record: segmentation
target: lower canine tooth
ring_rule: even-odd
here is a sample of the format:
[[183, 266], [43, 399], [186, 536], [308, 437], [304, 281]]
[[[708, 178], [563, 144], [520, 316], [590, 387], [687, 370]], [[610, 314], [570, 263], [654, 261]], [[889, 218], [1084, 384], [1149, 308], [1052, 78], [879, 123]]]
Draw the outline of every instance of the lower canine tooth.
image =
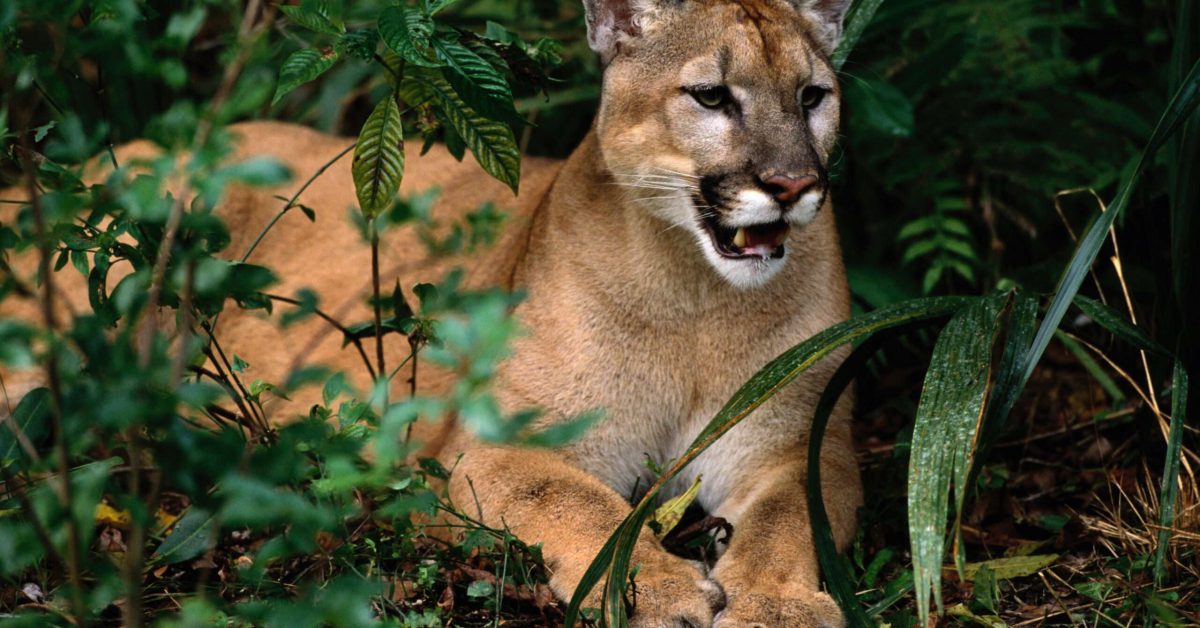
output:
[[736, 247], [741, 248], [745, 246], [746, 240], [746, 234], [744, 228], [738, 228], [733, 239], [733, 243]]

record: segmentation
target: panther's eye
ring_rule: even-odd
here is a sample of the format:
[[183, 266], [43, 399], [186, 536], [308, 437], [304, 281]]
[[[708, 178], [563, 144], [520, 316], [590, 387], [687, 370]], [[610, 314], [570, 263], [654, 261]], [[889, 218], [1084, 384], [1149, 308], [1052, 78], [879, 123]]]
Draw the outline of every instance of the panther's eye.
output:
[[801, 106], [805, 109], [812, 109], [818, 106], [823, 100], [828, 91], [826, 88], [814, 85], [810, 85], [801, 89], [798, 96]]
[[699, 87], [684, 88], [700, 105], [710, 109], [718, 109], [723, 107], [731, 102], [731, 96], [729, 91], [726, 87], [720, 86], [703, 86]]

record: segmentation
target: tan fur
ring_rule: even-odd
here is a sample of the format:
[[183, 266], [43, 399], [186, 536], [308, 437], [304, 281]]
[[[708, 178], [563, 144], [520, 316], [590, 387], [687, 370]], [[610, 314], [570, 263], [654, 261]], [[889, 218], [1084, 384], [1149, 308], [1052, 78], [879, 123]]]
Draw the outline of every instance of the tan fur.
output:
[[[482, 445], [456, 426], [441, 447], [442, 460], [457, 464], [448, 489], [457, 505], [480, 509], [486, 523], [510, 526], [525, 542], [543, 543], [555, 593], [566, 600], [606, 538], [630, 509], [627, 498], [651, 479], [643, 463], [646, 455], [661, 463], [675, 459], [737, 388], [776, 354], [849, 315], [848, 292], [823, 172], [837, 129], [836, 89], [814, 114], [800, 111], [796, 89], [820, 81], [837, 87], [825, 57], [833, 44], [805, 34], [837, 32], [841, 24], [815, 24], [813, 14], [779, 0], [643, 1], [617, 17], [637, 17], [636, 29], [601, 34], [591, 12], [594, 45], [609, 62], [596, 128], [566, 162], [525, 158], [519, 199], [480, 173], [474, 163], [457, 163], [439, 147], [423, 158], [412, 144], [402, 194], [439, 186], [443, 191], [434, 214], [446, 222], [492, 199], [512, 214], [497, 246], [464, 260], [430, 260], [411, 230], [387, 232], [383, 247], [384, 286], [435, 280], [451, 265], [466, 264], [470, 285], [525, 289], [528, 296], [515, 312], [527, 330], [498, 374], [497, 395], [505, 409], [540, 407], [550, 423], [592, 408], [605, 408], [608, 416], [579, 442], [554, 452]], [[673, 495], [703, 473], [699, 505], [735, 526], [731, 543], [708, 575], [666, 551], [646, 532], [633, 561], [639, 565], [635, 626], [837, 626], [843, 622], [835, 604], [820, 589], [803, 488], [808, 422], [823, 386], [843, 353], [816, 365], [712, 447], [666, 491]], [[693, 176], [720, 172], [731, 199], [769, 173], [820, 174], [822, 207], [813, 217], [795, 218], [779, 268], [764, 274], [707, 258], [693, 215], [693, 197], [620, 185], [622, 174], [653, 174], [656, 167]], [[316, 226], [294, 210], [275, 227], [250, 260], [276, 269], [283, 283], [272, 292], [288, 295], [305, 286], [320, 293], [322, 308], [345, 322], [368, 319], [369, 251], [345, 216], [355, 202], [348, 157], [315, 182], [299, 199], [319, 212]], [[325, 323], [315, 319], [285, 329], [262, 314], [230, 311], [220, 320], [220, 342], [252, 363], [251, 377], [280, 382], [295, 365], [317, 363], [347, 370], [364, 389], [368, 384], [358, 357]], [[228, 251], [239, 254], [280, 207], [271, 194], [287, 195], [350, 141], [276, 122], [238, 124], [240, 155], [271, 155], [290, 165], [298, 180], [280, 190], [233, 191], [220, 210], [235, 239]], [[845, 398], [831, 419], [822, 458], [824, 493], [835, 536], [842, 547], [851, 539], [861, 490], [849, 435], [849, 401]], [[688, 81], [715, 80], [727, 82], [742, 101], [739, 125], [713, 117], [679, 89]], [[77, 310], [85, 307], [81, 283], [70, 269], [57, 275]], [[319, 401], [317, 390], [272, 409], [280, 419]], [[447, 384], [447, 374], [426, 370], [420, 388], [434, 392]], [[408, 352], [395, 336], [387, 351], [393, 363]], [[150, 148], [137, 143], [118, 151], [123, 161]], [[733, 206], [722, 208], [722, 220], [738, 218]], [[17, 267], [31, 273], [27, 257]]]

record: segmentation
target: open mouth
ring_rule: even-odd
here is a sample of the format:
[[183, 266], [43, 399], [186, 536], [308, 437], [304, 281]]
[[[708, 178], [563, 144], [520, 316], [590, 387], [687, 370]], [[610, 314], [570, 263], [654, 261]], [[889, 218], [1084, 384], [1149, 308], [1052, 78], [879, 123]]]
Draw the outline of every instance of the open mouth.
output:
[[734, 259], [775, 259], [782, 258], [785, 252], [784, 243], [790, 230], [790, 225], [782, 220], [768, 223], [731, 228], [720, 225], [715, 218], [706, 217], [701, 221], [712, 240], [715, 249], [722, 257]]

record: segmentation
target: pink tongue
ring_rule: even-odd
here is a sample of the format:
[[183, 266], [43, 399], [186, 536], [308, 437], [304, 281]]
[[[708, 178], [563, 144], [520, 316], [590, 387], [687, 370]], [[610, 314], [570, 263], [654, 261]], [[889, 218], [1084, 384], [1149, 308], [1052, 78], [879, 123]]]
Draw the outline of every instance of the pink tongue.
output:
[[774, 248], [780, 246], [784, 242], [789, 228], [786, 223], [779, 223], [770, 225], [746, 228], [745, 232], [746, 240], [744, 248], [754, 248], [762, 246]]

